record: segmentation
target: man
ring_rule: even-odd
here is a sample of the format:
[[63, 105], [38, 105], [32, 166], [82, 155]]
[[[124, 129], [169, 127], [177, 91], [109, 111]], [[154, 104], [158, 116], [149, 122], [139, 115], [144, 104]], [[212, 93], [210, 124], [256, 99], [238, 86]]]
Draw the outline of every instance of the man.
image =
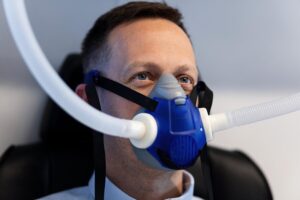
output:
[[[162, 3], [136, 2], [118, 7], [101, 16], [89, 32], [84, 40], [82, 53], [85, 71], [96, 69], [100, 71], [103, 76], [118, 82], [144, 95], [148, 95], [162, 74], [173, 74], [188, 95], [198, 80], [198, 72], [191, 42], [182, 23], [182, 17], [178, 10], [172, 8]], [[165, 199], [169, 198], [180, 199], [192, 199], [194, 181], [192, 176], [183, 170], [168, 171], [151, 168], [137, 158], [128, 139], [119, 138], [105, 135], [104, 140], [106, 159], [106, 182], [105, 199], [151, 199]], [[102, 111], [113, 116], [121, 118], [131, 119], [140, 108], [140, 106], [106, 90], [97, 87]], [[92, 178], [88, 187], [79, 188], [49, 196], [44, 199], [92, 199], [94, 195], [94, 179]], [[85, 84], [80, 84], [75, 91], [83, 100], [87, 101]]]

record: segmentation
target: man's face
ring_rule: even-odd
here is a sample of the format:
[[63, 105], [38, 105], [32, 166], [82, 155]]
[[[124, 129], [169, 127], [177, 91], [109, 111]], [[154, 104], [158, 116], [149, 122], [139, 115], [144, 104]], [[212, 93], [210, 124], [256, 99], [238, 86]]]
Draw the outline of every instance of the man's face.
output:
[[[123, 84], [140, 93], [147, 95], [151, 92], [157, 81], [161, 75], [166, 73], [174, 75], [187, 93], [190, 93], [193, 87], [197, 82], [198, 74], [193, 49], [189, 39], [182, 29], [175, 24], [169, 21], [161, 19], [143, 19], [131, 23], [123, 24], [115, 28], [109, 35], [108, 42], [111, 52], [111, 56], [107, 65], [101, 70], [104, 76]], [[139, 109], [139, 106], [117, 95], [102, 89], [98, 89], [100, 97], [102, 111], [117, 117], [131, 119]]]
[[[193, 87], [197, 82], [198, 74], [193, 49], [188, 37], [178, 26], [173, 23], [166, 20], [158, 19], [143, 19], [131, 23], [123, 24], [115, 28], [109, 35], [108, 42], [111, 52], [111, 56], [107, 64], [101, 70], [104, 76], [120, 83], [142, 94], [147, 95], [151, 92], [160, 76], [166, 73], [174, 75], [187, 93], [190, 93]], [[133, 150], [128, 139], [104, 135], [104, 143], [106, 158], [106, 173], [107, 177], [129, 194], [135, 195], [130, 190], [138, 187], [134, 181], [138, 181], [141, 187], [146, 185], [151, 194], [165, 194], [167, 187], [173, 185], [170, 191], [173, 191], [174, 184], [177, 185], [175, 193], [178, 194], [182, 191], [181, 182], [175, 181], [183, 178], [181, 173], [172, 173], [171, 178], [169, 173], [148, 167], [138, 159]], [[102, 111], [106, 113], [120, 118], [131, 119], [140, 108], [140, 106], [106, 90], [97, 87]], [[82, 98], [86, 99], [85, 92], [81, 93], [82, 90], [78, 89], [78, 93]], [[161, 185], [163, 181], [166, 185]], [[148, 199], [153, 199], [150, 195]]]

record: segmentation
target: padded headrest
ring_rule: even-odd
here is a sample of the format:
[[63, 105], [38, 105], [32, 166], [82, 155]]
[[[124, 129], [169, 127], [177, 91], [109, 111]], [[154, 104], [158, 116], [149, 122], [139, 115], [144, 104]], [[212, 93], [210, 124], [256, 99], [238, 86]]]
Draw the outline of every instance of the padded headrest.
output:
[[[41, 123], [40, 132], [42, 141], [48, 143], [58, 143], [62, 144], [66, 142], [70, 144], [87, 143], [92, 144], [92, 134], [90, 129], [83, 125], [79, 123], [71, 117], [60, 108], [49, 98], [44, 111], [43, 118]], [[71, 54], [66, 57], [60, 69], [59, 74], [61, 77], [72, 90], [74, 90], [78, 84], [83, 83], [84, 76], [83, 71], [82, 64], [82, 60], [80, 54]]]

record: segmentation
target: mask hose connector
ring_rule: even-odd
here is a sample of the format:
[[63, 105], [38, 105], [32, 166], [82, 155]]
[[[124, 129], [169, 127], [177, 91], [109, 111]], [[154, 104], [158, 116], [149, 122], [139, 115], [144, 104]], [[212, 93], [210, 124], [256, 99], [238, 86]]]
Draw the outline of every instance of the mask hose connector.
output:
[[135, 121], [141, 122], [144, 124], [145, 128], [145, 132], [142, 137], [135, 139], [130, 139], [131, 143], [136, 147], [141, 149], [145, 149], [152, 145], [156, 138], [157, 134], [157, 130], [158, 130], [156, 121], [152, 115], [145, 113], [139, 113], [141, 114], [137, 114], [133, 119]]

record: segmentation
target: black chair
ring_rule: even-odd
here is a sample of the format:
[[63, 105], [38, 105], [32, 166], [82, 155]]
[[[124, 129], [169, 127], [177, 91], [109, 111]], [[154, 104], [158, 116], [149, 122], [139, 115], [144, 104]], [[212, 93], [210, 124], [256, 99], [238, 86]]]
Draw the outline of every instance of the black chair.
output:
[[[93, 170], [93, 152], [92, 131], [88, 128], [78, 123], [59, 108], [50, 100], [46, 106], [41, 127], [41, 142], [34, 144], [19, 146], [12, 146], [5, 151], [0, 160], [0, 199], [11, 200], [18, 200], [35, 199], [53, 193], [75, 187], [87, 185], [89, 179]], [[227, 151], [212, 147], [207, 147], [207, 159], [210, 170], [210, 179], [215, 200], [233, 200], [237, 199], [250, 200], [267, 200], [272, 199], [271, 191], [266, 179], [261, 171], [258, 167], [251, 159], [241, 152], [237, 151]], [[74, 54], [67, 57], [61, 68], [60, 74], [69, 86], [74, 89], [83, 79], [83, 74], [81, 64], [81, 59], [79, 55]], [[199, 159], [196, 166], [188, 170], [194, 175], [196, 181], [195, 194], [204, 198], [208, 197], [201, 170], [201, 163]]]

